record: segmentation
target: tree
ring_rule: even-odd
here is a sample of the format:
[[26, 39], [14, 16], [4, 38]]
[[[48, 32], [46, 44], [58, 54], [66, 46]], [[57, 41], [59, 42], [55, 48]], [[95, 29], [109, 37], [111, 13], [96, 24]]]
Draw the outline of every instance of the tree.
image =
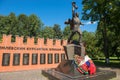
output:
[[14, 13], [10, 13], [10, 15], [8, 16], [1, 16], [0, 22], [0, 26], [1, 30], [0, 28], [1, 32], [0, 30], [1, 34], [12, 34], [13, 35], [17, 33], [16, 30], [17, 25], [18, 27], [18, 22], [16, 17]]
[[42, 22], [37, 16], [33, 14], [29, 16], [24, 15], [26, 14], [21, 14], [17, 17], [14, 13], [11, 13], [7, 16], [2, 16], [1, 14], [0, 19], [0, 34], [1, 32], [0, 37], [1, 39], [2, 35], [3, 34], [7, 34], [7, 35], [11, 34], [12, 36], [12, 41], [16, 40], [15, 39], [15, 35], [24, 36], [24, 42], [26, 41], [27, 37], [28, 36], [33, 37], [33, 35], [36, 39], [37, 38], [41, 36], [41, 28], [43, 27], [43, 23]]
[[6, 30], [4, 30], [6, 23], [7, 18], [4, 16], [0, 16], [0, 32], [2, 37], [2, 33], [3, 34], [7, 33]]
[[8, 15], [9, 20], [10, 28], [9, 34], [16, 35], [18, 34], [18, 30], [17, 32], [18, 26], [18, 21], [16, 15], [14, 13], [10, 13], [9, 17]]
[[4, 18], [1, 14], [0, 17], [0, 43], [2, 40], [2, 35], [4, 31], [3, 31], [4, 19]]
[[54, 23], [53, 29], [55, 33], [54, 34], [54, 38], [61, 39], [62, 37], [62, 32], [60, 26], [61, 25], [55, 24]]
[[17, 28], [18, 30], [18, 21], [14, 13], [11, 13], [7, 16], [1, 16], [0, 22], [0, 26], [1, 30], [0, 28], [1, 32], [0, 30], [1, 34], [8, 34], [6, 35], [11, 34], [12, 36], [12, 41], [16, 40], [15, 39], [15, 35], [19, 34], [18, 33]]
[[29, 27], [29, 23], [28, 16], [27, 16], [24, 14], [20, 14], [18, 17], [19, 25], [19, 29], [18, 27], [20, 37], [21, 35], [24, 36], [28, 36], [29, 34], [29, 29], [28, 31]]
[[43, 25], [42, 21], [36, 16], [37, 15], [32, 14], [29, 16], [24, 15], [26, 14], [21, 14], [18, 16], [19, 24], [19, 29], [20, 35], [34, 37], [32, 36], [36, 37], [40, 37], [41, 35], [41, 33], [40, 33], [42, 29], [41, 29]]
[[70, 26], [66, 26], [63, 31], [63, 37], [64, 39], [68, 39], [68, 38], [71, 33]]
[[[117, 31], [119, 26], [118, 26], [120, 23], [119, 24], [120, 20], [120, 19], [116, 17], [119, 17], [120, 15], [119, 8], [120, 10], [119, 6], [120, 4], [120, 0], [83, 0], [82, 5], [83, 3], [83, 14], [82, 19], [85, 20], [90, 20], [91, 22], [98, 21], [99, 21], [98, 25], [98, 29], [96, 30], [100, 30], [98, 32], [103, 35], [102, 36], [102, 37], [99, 39], [103, 41], [98, 41], [102, 43], [103, 43], [104, 48], [103, 46], [105, 57], [106, 55], [106, 60], [109, 60], [109, 50], [110, 52], [109, 48], [112, 46], [109, 44], [113, 44], [111, 43], [108, 44], [108, 42], [111, 42], [109, 34], [113, 33], [112, 32], [111, 29], [113, 28], [117, 28], [115, 29]], [[112, 37], [114, 37], [114, 38], [118, 35]], [[116, 33], [115, 31], [113, 32]], [[115, 20], [117, 19], [117, 21]]]
[[42, 33], [42, 35], [45, 39], [48, 38], [52, 39], [54, 36], [54, 31], [52, 27], [46, 26], [45, 27], [41, 33]]
[[94, 32], [91, 32], [83, 31], [82, 36], [84, 37], [82, 39], [84, 40], [82, 41], [86, 43], [86, 53], [92, 58], [99, 58], [103, 56], [102, 52], [100, 51], [100, 47], [97, 47], [96, 43], [97, 45], [97, 40]]
[[41, 21], [36, 15], [33, 14], [28, 17], [29, 23], [29, 27], [28, 28], [29, 32], [29, 36], [32, 37], [32, 36], [37, 37], [40, 35], [41, 27], [42, 29], [43, 23]]

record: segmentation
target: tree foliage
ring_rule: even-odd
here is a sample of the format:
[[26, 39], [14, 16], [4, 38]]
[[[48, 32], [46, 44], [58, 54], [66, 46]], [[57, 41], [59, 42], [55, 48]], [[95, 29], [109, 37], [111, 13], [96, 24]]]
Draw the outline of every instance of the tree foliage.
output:
[[[119, 58], [120, 53], [119, 51], [120, 47], [120, 43], [119, 45], [120, 39], [119, 41], [120, 35], [120, 27], [119, 29], [120, 21], [120, 10], [119, 12], [120, 8], [120, 0], [84, 0], [82, 1], [83, 7], [83, 14], [82, 19], [85, 20], [90, 20], [91, 22], [98, 21], [98, 25], [97, 29], [96, 34], [98, 40], [97, 42], [97, 46], [101, 47], [102, 52], [104, 50], [105, 50], [106, 47], [108, 52], [111, 55], [116, 54]], [[106, 56], [106, 53], [105, 54]]]
[[28, 17], [29, 21], [29, 30], [28, 28], [29, 32], [29, 36], [32, 36], [30, 37], [34, 36], [38, 37], [39, 35], [43, 24], [40, 20], [36, 15], [33, 14]]
[[47, 38], [53, 39], [54, 35], [54, 31], [52, 27], [46, 26], [42, 32], [42, 36], [46, 39]]
[[2, 16], [1, 14], [0, 19], [0, 32], [1, 34], [5, 34], [9, 35], [10, 34], [14, 36], [16, 35], [23, 36], [38, 37], [40, 34], [41, 26], [42, 28], [43, 24], [39, 18], [35, 15], [33, 14], [29, 16], [25, 15], [26, 14], [21, 14], [17, 16], [13, 13], [11, 13], [7, 16]]
[[53, 27], [54, 33], [54, 38], [59, 39], [61, 39], [63, 35], [61, 30], [60, 25], [56, 24], [55, 23]]
[[63, 31], [63, 37], [64, 39], [68, 39], [68, 38], [71, 33], [70, 26], [66, 26]]

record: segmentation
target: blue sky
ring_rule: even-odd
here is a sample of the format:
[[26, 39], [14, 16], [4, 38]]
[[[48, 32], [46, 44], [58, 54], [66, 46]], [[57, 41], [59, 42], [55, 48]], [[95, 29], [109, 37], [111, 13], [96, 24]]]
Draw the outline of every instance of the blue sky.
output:
[[[72, 8], [71, 3], [73, 0], [5, 0], [0, 0], [0, 15], [8, 15], [12, 12], [16, 14], [17, 17], [20, 14], [25, 14], [29, 16], [30, 14], [34, 14], [38, 16], [45, 25], [49, 26], [53, 26], [54, 24], [58, 24], [60, 25], [62, 30], [64, 29], [66, 25], [64, 23], [65, 19], [66, 21], [67, 19], [72, 17], [71, 8]], [[85, 24], [84, 26], [80, 26], [80, 27], [82, 31], [86, 30], [90, 32], [94, 32], [96, 29], [97, 23], [93, 24], [89, 24], [91, 23], [88, 21], [81, 21]], [[76, 2], [78, 6], [79, 7], [77, 11], [80, 13], [80, 20], [81, 18], [82, 5], [81, 2], [83, 0], [75, 0], [74, 1], [76, 1]]]

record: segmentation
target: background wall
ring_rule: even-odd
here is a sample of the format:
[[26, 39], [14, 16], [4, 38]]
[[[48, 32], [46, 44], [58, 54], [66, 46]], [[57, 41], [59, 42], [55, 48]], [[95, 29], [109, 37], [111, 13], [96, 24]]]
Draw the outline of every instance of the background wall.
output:
[[[11, 42], [11, 35], [3, 35], [2, 41], [0, 43], [0, 72], [13, 71], [27, 70], [34, 69], [40, 69], [53, 68], [57, 67], [57, 66], [61, 61], [65, 59], [66, 55], [65, 57], [65, 53], [63, 48], [64, 44], [65, 46], [67, 42], [66, 40], [55, 40], [53, 43], [53, 39], [48, 39], [47, 38], [46, 43], [43, 38], [38, 38], [37, 43], [34, 43], [34, 38], [27, 37], [27, 41], [25, 44], [23, 41], [23, 37], [16, 36], [15, 38], [15, 42]], [[45, 43], [47, 44], [44, 44]]]

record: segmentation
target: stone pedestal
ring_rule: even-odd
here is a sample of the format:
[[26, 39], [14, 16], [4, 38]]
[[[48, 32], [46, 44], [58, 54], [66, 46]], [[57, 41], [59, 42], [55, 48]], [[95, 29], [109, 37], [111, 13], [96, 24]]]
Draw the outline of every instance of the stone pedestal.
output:
[[83, 75], [75, 74], [77, 75], [66, 74], [59, 72], [53, 69], [49, 69], [51, 70], [43, 70], [42, 73], [44, 76], [47, 76], [49, 80], [109, 80], [116, 77], [116, 73], [113, 71], [103, 70], [105, 71], [101, 70], [98, 70], [96, 74], [94, 75]]
[[63, 61], [59, 64], [57, 68], [55, 68], [55, 71], [62, 72], [60, 73], [68, 74], [72, 76], [74, 76], [78, 74], [78, 75], [82, 75], [82, 74], [78, 72], [74, 64], [73, 60], [65, 60]]
[[98, 68], [96, 74], [92, 75], [84, 75], [78, 72], [72, 62], [72, 60], [66, 60], [64, 61], [63, 61], [59, 64], [57, 68], [53, 69], [46, 70], [42, 70], [42, 74], [47, 77], [48, 77], [49, 80], [108, 80], [113, 78], [116, 77], [116, 72], [107, 70], [102, 71], [104, 70], [98, 70]]
[[80, 56], [84, 57], [85, 53], [85, 48], [82, 43], [79, 45], [73, 44], [69, 44], [65, 46], [64, 47], [65, 52], [68, 60], [73, 60], [73, 56], [76, 54]]

